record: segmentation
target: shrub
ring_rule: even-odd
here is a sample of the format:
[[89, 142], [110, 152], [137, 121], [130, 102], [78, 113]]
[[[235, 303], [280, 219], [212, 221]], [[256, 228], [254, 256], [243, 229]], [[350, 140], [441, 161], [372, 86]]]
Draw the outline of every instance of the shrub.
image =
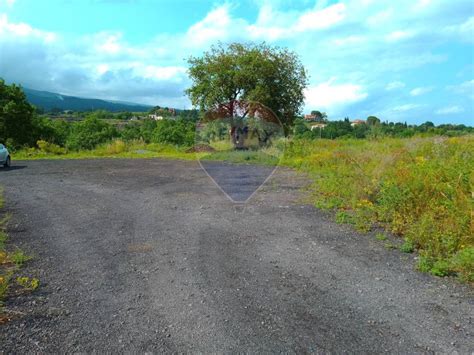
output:
[[474, 282], [474, 247], [468, 247], [460, 250], [457, 254], [452, 257], [451, 262], [451, 269], [459, 274], [461, 279], [467, 281]]
[[110, 143], [105, 146], [105, 153], [108, 154], [117, 154], [125, 152], [127, 149], [127, 147], [124, 141], [120, 140], [114, 140], [114, 141]]
[[57, 145], [43, 140], [39, 140], [38, 142], [37, 140], [37, 145], [42, 152], [46, 153], [57, 154], [57, 155], [64, 154], [66, 153], [66, 149], [61, 147]]
[[414, 250], [414, 244], [410, 240], [406, 239], [404, 243], [400, 246], [400, 251], [404, 252], [405, 253], [412, 253]]
[[66, 146], [72, 150], [91, 149], [95, 148], [98, 145], [109, 141], [118, 136], [117, 130], [111, 125], [93, 116], [90, 116], [81, 122], [74, 123], [67, 139]]
[[192, 146], [195, 141], [195, 126], [193, 122], [182, 120], [168, 120], [164, 120], [158, 121], [156, 127], [153, 132], [152, 138], [152, 142], [157, 143], [178, 145], [187, 146]]

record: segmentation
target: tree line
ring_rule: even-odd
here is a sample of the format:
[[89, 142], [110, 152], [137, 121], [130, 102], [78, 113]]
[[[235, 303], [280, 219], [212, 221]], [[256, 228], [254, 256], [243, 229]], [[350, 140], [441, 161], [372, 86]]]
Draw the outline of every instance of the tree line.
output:
[[331, 121], [324, 120], [323, 125], [317, 126], [312, 129], [310, 125], [302, 118], [297, 119], [293, 129], [293, 133], [296, 138], [313, 139], [323, 138], [326, 139], [339, 139], [347, 138], [370, 139], [386, 137], [409, 138], [418, 135], [433, 135], [456, 136], [472, 133], [474, 133], [474, 128], [466, 125], [444, 124], [436, 126], [432, 122], [428, 121], [419, 125], [408, 125], [407, 123], [395, 122], [382, 122], [374, 116], [369, 116], [365, 122], [366, 123], [352, 124], [348, 117], [343, 120]]

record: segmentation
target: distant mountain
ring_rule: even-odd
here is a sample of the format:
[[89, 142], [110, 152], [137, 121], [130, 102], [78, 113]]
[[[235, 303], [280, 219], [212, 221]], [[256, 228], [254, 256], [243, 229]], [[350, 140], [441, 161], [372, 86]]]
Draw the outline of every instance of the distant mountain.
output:
[[25, 88], [23, 88], [29, 102], [37, 107], [48, 111], [54, 108], [64, 110], [80, 111], [101, 110], [101, 109], [113, 112], [123, 111], [140, 112], [149, 111], [153, 106], [124, 102], [110, 101], [98, 99], [74, 97], [45, 91], [41, 91]]

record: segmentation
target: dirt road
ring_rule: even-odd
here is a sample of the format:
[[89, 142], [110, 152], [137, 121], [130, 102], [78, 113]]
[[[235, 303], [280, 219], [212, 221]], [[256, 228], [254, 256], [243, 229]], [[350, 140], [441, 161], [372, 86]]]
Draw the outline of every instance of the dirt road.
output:
[[0, 350], [6, 352], [88, 352], [92, 351], [161, 352], [364, 352], [377, 353], [385, 351], [407, 353], [432, 351], [469, 353], [474, 351], [474, 298], [469, 288], [449, 279], [437, 278], [414, 271], [414, 256], [388, 249], [372, 235], [360, 235], [347, 226], [336, 225], [329, 215], [297, 201], [305, 192], [299, 189], [306, 181], [290, 171], [280, 169], [246, 205], [238, 206], [230, 202], [195, 162], [182, 162], [163, 160], [16, 161], [16, 169], [0, 170], [0, 185], [4, 185], [8, 211], [13, 215], [9, 231], [12, 241], [36, 258], [23, 270], [29, 275], [38, 277], [43, 283], [38, 291], [9, 301], [7, 307], [25, 314], [0, 327]]

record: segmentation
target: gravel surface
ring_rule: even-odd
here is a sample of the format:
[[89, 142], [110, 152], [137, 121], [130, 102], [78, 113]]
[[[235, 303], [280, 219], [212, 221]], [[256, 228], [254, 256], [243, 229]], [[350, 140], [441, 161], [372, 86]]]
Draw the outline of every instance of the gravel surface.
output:
[[0, 352], [252, 352], [353, 352], [376, 353], [385, 352], [412, 353], [429, 351], [468, 353], [474, 352], [474, 300], [472, 289], [451, 279], [434, 277], [414, 271], [415, 256], [388, 249], [372, 235], [360, 235], [347, 226], [335, 224], [331, 216], [303, 203], [305, 179], [286, 169], [279, 169], [245, 205], [232, 203], [201, 169], [198, 163], [166, 160], [109, 160], [15, 162], [13, 169], [0, 169], [0, 184], [5, 187], [6, 208], [12, 215], [9, 231], [12, 241], [36, 258], [24, 268], [23, 273], [40, 279], [42, 283], [38, 291], [7, 300], [7, 307], [16, 317], [0, 327]]

